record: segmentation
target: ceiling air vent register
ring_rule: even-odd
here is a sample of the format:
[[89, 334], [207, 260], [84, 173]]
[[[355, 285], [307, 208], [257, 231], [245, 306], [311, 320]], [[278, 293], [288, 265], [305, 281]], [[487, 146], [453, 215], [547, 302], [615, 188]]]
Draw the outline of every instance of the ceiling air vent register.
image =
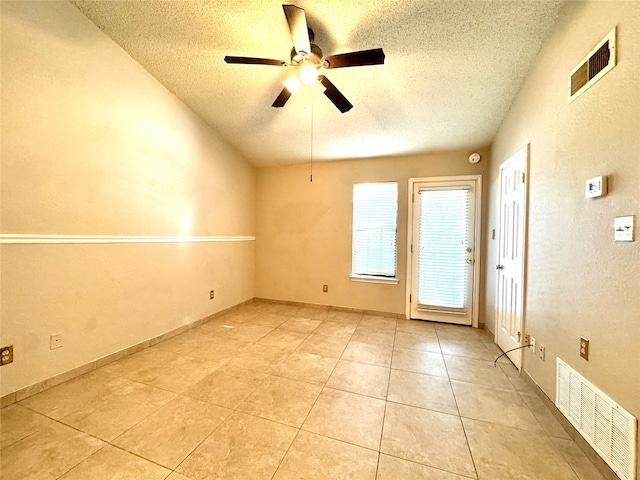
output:
[[570, 103], [583, 93], [594, 84], [616, 65], [616, 27], [614, 27], [600, 43], [570, 72], [568, 80], [568, 102]]

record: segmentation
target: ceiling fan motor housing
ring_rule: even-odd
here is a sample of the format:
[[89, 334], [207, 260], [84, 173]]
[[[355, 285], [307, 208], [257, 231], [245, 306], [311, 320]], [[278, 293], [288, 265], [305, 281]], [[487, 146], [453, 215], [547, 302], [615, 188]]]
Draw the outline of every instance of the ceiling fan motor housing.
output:
[[291, 51], [291, 63], [293, 66], [297, 66], [301, 64], [306, 60], [312, 62], [320, 67], [322, 63], [323, 53], [320, 47], [313, 43], [310, 43], [311, 49], [311, 53], [307, 55], [300, 54], [296, 50], [294, 46]]

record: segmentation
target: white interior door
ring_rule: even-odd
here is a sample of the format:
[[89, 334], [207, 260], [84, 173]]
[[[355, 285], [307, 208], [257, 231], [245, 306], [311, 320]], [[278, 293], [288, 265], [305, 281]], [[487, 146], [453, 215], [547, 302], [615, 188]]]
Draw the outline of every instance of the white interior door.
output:
[[[527, 180], [528, 146], [519, 151], [500, 166], [500, 213], [497, 276], [496, 331], [496, 342], [504, 352], [524, 345], [524, 308], [527, 212]], [[516, 367], [521, 368], [523, 348], [507, 354]]]
[[445, 322], [466, 325], [477, 325], [478, 255], [479, 235], [480, 178], [475, 176], [461, 178], [452, 177], [448, 179], [414, 179], [410, 181], [412, 200], [410, 247], [411, 259], [409, 285], [411, 285], [409, 307], [410, 318]]

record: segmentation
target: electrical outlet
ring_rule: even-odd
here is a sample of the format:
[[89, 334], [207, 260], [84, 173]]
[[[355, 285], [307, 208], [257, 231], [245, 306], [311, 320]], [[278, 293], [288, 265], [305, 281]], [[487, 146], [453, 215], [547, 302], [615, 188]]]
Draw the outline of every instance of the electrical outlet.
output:
[[50, 348], [51, 350], [59, 348], [63, 346], [63, 341], [62, 334], [51, 334], [50, 337]]
[[545, 356], [546, 350], [545, 346], [541, 344], [539, 344], [538, 350], [538, 354], [539, 358], [543, 361], [545, 360]]
[[329, 285], [325, 284], [323, 286], [323, 292], [326, 293], [328, 292], [328, 286]]
[[210, 290], [210, 299], [214, 299], [214, 290]]
[[2, 347], [0, 350], [0, 366], [2, 366], [13, 362], [13, 345], [9, 345], [9, 346]]
[[536, 352], [536, 339], [532, 337], [531, 336], [530, 345], [531, 353], [535, 354]]
[[524, 336], [524, 344], [525, 346], [530, 345], [531, 339], [530, 335], [529, 333], [525, 333]]
[[586, 360], [588, 361], [589, 359], [589, 340], [584, 337], [580, 337], [580, 356]]

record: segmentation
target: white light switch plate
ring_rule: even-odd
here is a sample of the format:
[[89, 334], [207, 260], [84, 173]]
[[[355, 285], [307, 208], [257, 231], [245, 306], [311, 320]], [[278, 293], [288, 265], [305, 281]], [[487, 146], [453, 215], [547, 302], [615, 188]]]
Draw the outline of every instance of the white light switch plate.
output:
[[634, 216], [630, 215], [632, 216], [616, 217], [614, 223], [614, 241], [630, 242], [634, 241]]

